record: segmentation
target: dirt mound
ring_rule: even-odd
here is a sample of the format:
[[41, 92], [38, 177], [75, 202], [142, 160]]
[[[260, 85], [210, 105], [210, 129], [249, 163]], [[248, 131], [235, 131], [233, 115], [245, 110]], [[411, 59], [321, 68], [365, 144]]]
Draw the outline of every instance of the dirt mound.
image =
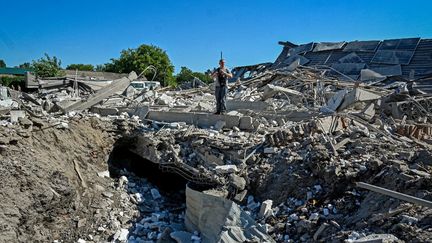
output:
[[52, 126], [44, 122], [30, 122], [34, 126], [26, 127], [0, 127], [0, 135], [8, 140], [2, 142], [0, 157], [0, 212], [0, 242], [46, 242], [61, 239], [65, 241], [76, 241], [80, 235], [87, 235], [92, 229], [93, 224], [91, 220], [93, 213], [89, 206], [93, 202], [97, 202], [102, 196], [99, 190], [109, 186], [110, 181], [97, 176], [98, 172], [107, 170], [106, 158], [111, 149], [114, 139], [102, 127], [102, 123], [95, 119], [72, 119], [69, 123]]

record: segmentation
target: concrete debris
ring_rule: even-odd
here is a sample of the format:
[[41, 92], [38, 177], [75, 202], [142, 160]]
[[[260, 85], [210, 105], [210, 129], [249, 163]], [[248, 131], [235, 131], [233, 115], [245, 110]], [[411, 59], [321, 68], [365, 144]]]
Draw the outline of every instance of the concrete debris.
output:
[[201, 232], [203, 242], [241, 242], [250, 241], [254, 239], [260, 242], [276, 242], [266, 234], [263, 228], [256, 224], [253, 219], [240, 208], [240, 206], [229, 200], [223, 198], [217, 197], [200, 192], [187, 187], [186, 192], [186, 219], [185, 223], [188, 230], [193, 231], [199, 230]]
[[10, 121], [13, 123], [18, 123], [18, 122], [20, 118], [24, 118], [26, 114], [25, 115], [25, 111], [21, 110], [11, 110], [10, 113], [10, 118], [11, 116]]
[[[70, 78], [40, 80], [33, 78], [29, 83], [34, 90], [27, 93], [0, 87], [0, 137], [1, 185], [0, 242], [11, 242], [108, 242], [342, 242], [423, 242], [432, 238], [430, 212], [421, 206], [429, 207], [431, 199], [432, 145], [432, 101], [426, 80], [407, 81], [404, 77], [409, 71], [404, 64], [372, 65], [358, 52], [379, 49], [379, 42], [315, 43], [300, 45], [284, 42], [284, 54], [274, 63], [234, 68], [235, 81], [228, 84], [227, 105], [228, 113], [220, 115], [214, 114], [215, 102], [212, 87], [194, 80], [177, 89], [156, 87], [139, 90], [136, 74], [115, 76], [109, 81], [75, 80]], [[323, 57], [330, 62], [327, 66], [317, 65]], [[374, 187], [357, 187], [358, 181]], [[409, 43], [425, 42], [414, 38]], [[338, 53], [336, 58], [328, 58], [331, 53]], [[414, 79], [421, 75], [415, 72]]]
[[273, 201], [271, 200], [267, 200], [263, 202], [262, 202], [260, 210], [258, 214], [258, 218], [265, 218], [270, 216], [272, 212], [272, 205]]
[[389, 234], [373, 234], [366, 236], [356, 240], [347, 240], [347, 242], [354, 243], [394, 243], [403, 242], [393, 235]]
[[216, 172], [224, 174], [229, 173], [239, 172], [238, 171], [238, 169], [236, 165], [219, 165], [221, 166], [216, 166], [215, 168]]

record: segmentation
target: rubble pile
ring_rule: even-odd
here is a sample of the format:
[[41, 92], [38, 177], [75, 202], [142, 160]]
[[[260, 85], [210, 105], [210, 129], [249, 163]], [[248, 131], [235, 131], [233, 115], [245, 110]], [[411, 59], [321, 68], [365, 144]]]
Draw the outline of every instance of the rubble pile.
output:
[[[39, 82], [45, 87], [33, 92], [21, 92], [3, 88], [1, 93], [0, 152], [6, 179], [3, 186], [18, 184], [20, 190], [2, 194], [2, 198], [24, 192], [26, 205], [16, 205], [10, 200], [3, 204], [2, 227], [6, 230], [0, 235], [6, 240], [28, 240], [31, 232], [41, 241], [116, 242], [316, 242], [338, 241], [355, 242], [424, 242], [432, 238], [431, 219], [432, 152], [430, 94], [416, 90], [399, 77], [394, 83], [390, 76], [378, 83], [348, 81], [322, 67], [297, 64], [288, 66], [258, 65], [259, 70], [245, 78], [230, 82], [227, 103], [228, 113], [220, 115], [213, 114], [214, 106], [213, 87], [191, 81], [178, 90], [167, 88], [138, 91], [129, 84], [138, 78], [134, 72], [96, 90], [72, 80], [66, 84], [49, 85], [49, 81]], [[170, 185], [174, 190], [163, 190], [163, 183]], [[185, 180], [176, 182], [174, 175]], [[6, 219], [12, 215], [13, 225]]]

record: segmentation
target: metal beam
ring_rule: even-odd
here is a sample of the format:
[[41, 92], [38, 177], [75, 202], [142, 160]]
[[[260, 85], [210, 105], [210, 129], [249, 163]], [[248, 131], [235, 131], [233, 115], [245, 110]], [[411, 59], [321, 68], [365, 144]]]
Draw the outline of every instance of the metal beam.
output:
[[396, 198], [402, 200], [416, 204], [423, 206], [432, 208], [432, 202], [419, 198], [387, 189], [376, 186], [362, 182], [357, 182], [356, 185], [358, 187], [370, 190], [371, 191], [379, 193]]

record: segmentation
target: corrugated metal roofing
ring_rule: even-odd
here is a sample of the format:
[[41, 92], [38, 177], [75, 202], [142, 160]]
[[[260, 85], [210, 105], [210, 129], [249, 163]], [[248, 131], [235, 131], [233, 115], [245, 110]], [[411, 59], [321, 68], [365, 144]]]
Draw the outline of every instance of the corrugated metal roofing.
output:
[[[402, 77], [409, 79], [411, 73], [415, 79], [424, 77], [428, 75], [432, 75], [432, 39], [406, 38], [404, 39], [396, 39], [380, 41], [356, 41], [350, 42], [342, 46], [337, 42], [333, 45], [325, 44], [329, 46], [334, 46], [334, 50], [314, 51], [310, 50], [316, 47], [320, 43], [313, 43], [313, 48], [307, 48], [309, 51], [299, 54], [310, 60], [305, 66], [323, 65], [330, 66], [341, 66], [332, 64], [338, 64], [340, 59], [353, 52], [364, 61], [365, 68], [378, 68], [394, 66], [396, 64], [401, 64], [402, 72]], [[383, 50], [388, 50], [397, 52], [402, 51], [413, 51], [413, 55], [407, 60], [407, 56], [399, 60], [393, 56], [388, 57], [393, 59], [385, 60], [385, 57], [378, 58], [390, 64], [380, 63], [373, 62], [376, 53]], [[286, 61], [290, 58], [290, 47], [285, 46], [278, 58], [274, 64], [275, 67], [288, 66], [290, 63]], [[295, 49], [302, 49], [303, 46], [310, 45], [311, 43], [297, 46]]]
[[16, 68], [11, 68], [7, 67], [5, 68], [0, 68], [0, 74], [13, 75], [25, 75], [26, 72], [30, 72], [32, 70], [28, 69]]

